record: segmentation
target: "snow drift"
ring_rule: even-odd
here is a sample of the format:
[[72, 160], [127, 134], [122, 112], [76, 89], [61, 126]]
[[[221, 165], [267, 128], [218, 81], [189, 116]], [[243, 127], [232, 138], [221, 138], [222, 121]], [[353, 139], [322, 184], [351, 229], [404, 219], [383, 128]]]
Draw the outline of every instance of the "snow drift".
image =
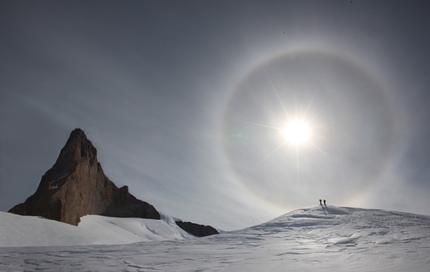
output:
[[192, 236], [177, 226], [173, 218], [162, 214], [163, 220], [146, 219], [136, 218], [121, 218], [107, 217], [96, 215], [87, 215], [82, 217], [81, 221], [77, 227], [72, 225], [56, 221], [33, 216], [22, 216], [4, 212], [0, 212], [0, 247], [60, 246], [89, 245], [100, 245], [125, 244], [139, 242], [170, 240], [181, 239], [188, 239]]
[[[150, 221], [115, 219], [91, 216], [82, 220], [84, 224], [74, 228], [86, 234], [92, 231], [106, 232], [117, 235], [115, 239], [125, 242], [140, 239], [148, 241], [124, 245], [99, 246], [95, 245], [79, 246], [18, 248], [0, 248], [0, 271], [40, 270], [61, 271], [320, 271], [427, 271], [430, 266], [430, 216], [389, 211], [338, 207], [323, 207], [317, 206], [288, 213], [266, 223], [245, 229], [202, 238], [187, 239], [166, 220], [162, 226], [168, 228], [162, 231]], [[1, 243], [3, 247], [7, 238], [10, 243], [22, 240], [22, 226], [16, 222], [17, 217], [1, 213]], [[44, 219], [32, 218], [25, 230], [39, 229]], [[17, 232], [10, 232], [9, 224], [15, 224]], [[87, 240], [88, 244], [101, 242], [94, 238]], [[65, 224], [58, 223], [51, 230], [55, 228], [64, 228]], [[28, 239], [38, 239], [34, 232]], [[88, 218], [90, 226], [84, 226]], [[64, 243], [72, 241], [69, 236]], [[60, 230], [54, 230], [60, 235]], [[65, 230], [61, 233], [71, 233]]]

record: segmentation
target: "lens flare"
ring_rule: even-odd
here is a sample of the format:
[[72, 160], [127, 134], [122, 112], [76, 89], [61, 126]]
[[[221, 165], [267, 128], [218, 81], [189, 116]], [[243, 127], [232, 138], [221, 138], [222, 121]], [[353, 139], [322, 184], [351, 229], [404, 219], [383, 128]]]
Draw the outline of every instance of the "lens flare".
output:
[[309, 126], [305, 121], [301, 120], [290, 120], [280, 132], [284, 138], [287, 142], [296, 146], [298, 146], [304, 144], [310, 140], [311, 136], [311, 130]]

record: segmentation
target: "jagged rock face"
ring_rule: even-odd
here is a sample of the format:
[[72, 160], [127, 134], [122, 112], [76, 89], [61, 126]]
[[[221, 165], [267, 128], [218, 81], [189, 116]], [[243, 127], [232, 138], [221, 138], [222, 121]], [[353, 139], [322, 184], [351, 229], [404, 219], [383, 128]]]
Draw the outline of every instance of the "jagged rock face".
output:
[[119, 189], [106, 177], [100, 164], [97, 159], [97, 151], [81, 129], [75, 129], [71, 134], [66, 144], [61, 151], [59, 156], [53, 167], [44, 174], [38, 187], [35, 193], [24, 202], [13, 207], [9, 212], [24, 215], [34, 215], [56, 220], [71, 224], [76, 225], [80, 222], [80, 217], [89, 214], [95, 214], [120, 217], [134, 217], [160, 219], [160, 215], [156, 209], [151, 205], [136, 198], [128, 192], [128, 188], [125, 186]]
[[200, 237], [208, 236], [216, 234], [220, 234], [219, 233], [214, 227], [202, 225], [190, 222], [176, 221], [175, 223], [181, 228], [187, 232], [195, 236]]

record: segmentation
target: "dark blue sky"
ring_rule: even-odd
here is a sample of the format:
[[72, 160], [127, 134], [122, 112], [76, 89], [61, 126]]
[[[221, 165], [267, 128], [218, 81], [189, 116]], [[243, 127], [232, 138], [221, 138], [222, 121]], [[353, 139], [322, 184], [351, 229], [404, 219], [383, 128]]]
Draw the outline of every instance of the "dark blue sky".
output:
[[[129, 185], [131, 193], [169, 215], [226, 229], [240, 228], [266, 221], [293, 209], [316, 205], [319, 198], [326, 198], [330, 204], [378, 208], [429, 214], [430, 162], [429, 94], [430, 90], [430, 34], [429, 4], [424, 1], [0, 1], [0, 210], [5, 211], [34, 193], [42, 175], [53, 165], [70, 132], [77, 127], [82, 128], [98, 150], [99, 159], [106, 173], [118, 186]], [[312, 125], [313, 136], [307, 145], [296, 147], [284, 143], [276, 129], [293, 116], [303, 118]]]

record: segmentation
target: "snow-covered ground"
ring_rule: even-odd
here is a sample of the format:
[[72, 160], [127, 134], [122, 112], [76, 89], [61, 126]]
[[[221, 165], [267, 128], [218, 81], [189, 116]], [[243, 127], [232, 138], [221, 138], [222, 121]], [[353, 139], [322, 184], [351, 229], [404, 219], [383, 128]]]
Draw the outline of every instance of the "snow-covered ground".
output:
[[134, 218], [120, 218], [106, 217], [95, 215], [89, 215], [82, 217], [78, 227], [60, 222], [32, 216], [21, 216], [4, 212], [0, 212], [0, 247], [23, 247], [48, 246], [100, 245], [125, 244], [141, 242], [183, 239], [190, 238], [190, 235], [177, 226], [172, 217], [162, 215], [163, 220], [157, 220]]
[[[391, 271], [430, 271], [430, 217], [406, 213], [330, 206], [325, 208], [319, 206], [291, 212], [266, 223], [245, 229], [202, 238], [190, 237], [174, 225], [173, 218], [167, 217], [162, 221], [139, 219], [108, 218], [97, 216], [86, 216], [78, 227], [38, 218], [18, 216], [0, 212], [0, 271], [204, 271]], [[36, 247], [24, 247], [30, 245], [40, 245]]]

